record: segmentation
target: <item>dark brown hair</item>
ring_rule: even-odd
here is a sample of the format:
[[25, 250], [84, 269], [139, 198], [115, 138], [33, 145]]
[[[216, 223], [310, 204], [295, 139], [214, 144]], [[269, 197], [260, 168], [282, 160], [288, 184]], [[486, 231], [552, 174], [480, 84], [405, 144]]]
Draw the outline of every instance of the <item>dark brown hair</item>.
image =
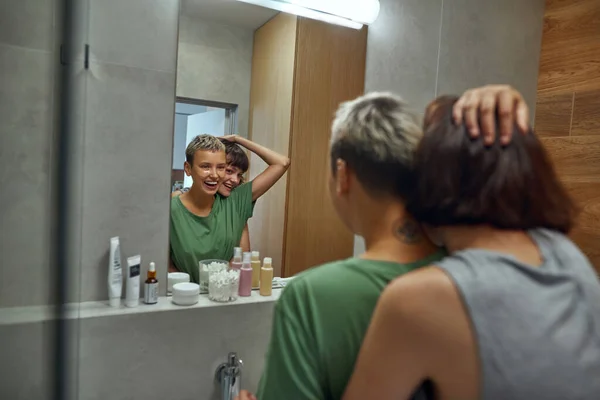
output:
[[225, 146], [226, 158], [227, 164], [240, 169], [244, 173], [248, 170], [249, 166], [249, 160], [247, 155], [242, 148], [238, 145], [232, 142], [226, 140], [222, 140]]
[[426, 109], [424, 124], [424, 136], [417, 149], [414, 167], [416, 186], [409, 199], [407, 209], [421, 222], [437, 226], [486, 224], [497, 228], [523, 230], [535, 228], [548, 228], [566, 233], [571, 229], [577, 210], [572, 200], [558, 180], [552, 164], [541, 143], [532, 131], [526, 134], [518, 133], [516, 125], [510, 144], [504, 146], [497, 141], [487, 148], [481, 139], [470, 139], [464, 125], [453, 124], [452, 109], [458, 97], [442, 96], [433, 101]]

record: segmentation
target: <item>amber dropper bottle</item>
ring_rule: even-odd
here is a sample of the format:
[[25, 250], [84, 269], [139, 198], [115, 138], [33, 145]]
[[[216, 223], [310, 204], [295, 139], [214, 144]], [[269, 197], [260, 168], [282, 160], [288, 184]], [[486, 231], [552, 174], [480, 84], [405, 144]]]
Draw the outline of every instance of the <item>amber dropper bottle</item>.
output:
[[151, 261], [147, 274], [147, 278], [145, 282], [144, 303], [149, 304], [156, 304], [158, 301], [158, 281], [156, 278], [156, 272], [155, 263]]

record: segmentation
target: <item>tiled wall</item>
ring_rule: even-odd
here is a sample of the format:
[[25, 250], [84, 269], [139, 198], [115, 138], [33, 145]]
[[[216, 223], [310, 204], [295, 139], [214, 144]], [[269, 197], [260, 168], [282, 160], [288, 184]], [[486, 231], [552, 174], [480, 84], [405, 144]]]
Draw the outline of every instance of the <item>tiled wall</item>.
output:
[[[523, 94], [533, 113], [535, 106], [537, 81], [543, 23], [544, 0], [401, 0], [380, 0], [381, 10], [378, 20], [369, 27], [365, 91], [388, 90], [399, 94], [414, 107], [415, 111], [422, 113], [426, 105], [438, 95], [447, 94], [460, 94], [466, 89], [491, 83], [510, 83]], [[360, 238], [355, 239], [355, 254], [360, 254], [364, 249], [364, 244]]]
[[173, 132], [179, 2], [175, 0], [91, 0], [89, 4], [89, 39], [91, 58], [89, 70], [85, 72], [87, 88], [83, 129], [84, 135], [82, 168], [81, 229], [81, 301], [106, 299], [106, 271], [108, 263], [108, 239], [113, 236], [120, 236], [123, 258], [141, 253], [144, 268], [151, 261], [156, 261], [158, 276], [166, 276], [168, 248], [168, 218]]
[[[159, 277], [166, 274], [168, 246], [168, 213], [172, 152], [179, 0], [81, 0], [73, 2], [80, 9], [77, 17], [78, 57], [85, 43], [89, 43], [91, 60], [88, 70], [83, 69], [81, 58], [69, 60], [79, 66], [72, 78], [78, 95], [76, 106], [70, 113], [74, 120], [74, 155], [71, 166], [72, 193], [70, 209], [76, 222], [72, 228], [72, 261], [78, 268], [71, 273], [71, 281], [81, 288], [70, 296], [73, 302], [106, 299], [106, 278], [108, 241], [111, 236], [121, 236], [123, 256], [141, 254], [145, 266], [151, 260], [156, 261]], [[0, 307], [46, 304], [49, 300], [49, 266], [51, 239], [53, 149], [55, 145], [53, 112], [55, 91], [54, 75], [58, 65], [57, 7], [61, 4], [52, 0], [24, 0], [20, 1], [3, 1], [0, 16], [0, 64], [2, 68], [0, 95], [0, 175], [3, 188], [0, 192]]]
[[[68, 382], [72, 400], [162, 400], [166, 399], [187, 400], [220, 400], [214, 381], [214, 373], [217, 366], [226, 359], [228, 352], [235, 351], [244, 362], [242, 373], [242, 387], [256, 392], [270, 335], [273, 303], [257, 303], [211, 308], [195, 308], [170, 311], [70, 320], [71, 332], [79, 332], [80, 342], [71, 343], [74, 357], [70, 362], [73, 374]], [[0, 378], [0, 398], [8, 399], [47, 400], [50, 396], [48, 368], [54, 368], [51, 362], [50, 321], [33, 323], [0, 326], [0, 340], [10, 339], [10, 345], [0, 346], [1, 371]]]
[[180, 20], [178, 61], [177, 76], [177, 96], [237, 104], [238, 134], [247, 137], [248, 128], [253, 40], [254, 33], [252, 29], [228, 26], [200, 19], [193, 15], [182, 14]]
[[0, 307], [47, 303], [49, 299], [49, 260], [51, 219], [50, 206], [51, 159], [53, 144], [53, 120], [54, 62], [54, 2], [43, 0], [2, 1], [0, 15], [0, 182], [0, 301]]

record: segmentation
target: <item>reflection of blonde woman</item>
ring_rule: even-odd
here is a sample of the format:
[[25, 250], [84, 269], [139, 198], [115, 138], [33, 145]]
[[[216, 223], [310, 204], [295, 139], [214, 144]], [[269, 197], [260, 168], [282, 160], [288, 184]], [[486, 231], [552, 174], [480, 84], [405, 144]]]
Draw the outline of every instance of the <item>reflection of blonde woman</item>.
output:
[[224, 144], [217, 138], [210, 135], [199, 135], [190, 142], [186, 149], [185, 173], [192, 178], [193, 183], [190, 189], [179, 196], [173, 197], [171, 201], [170, 234], [170, 271], [179, 271], [188, 273], [192, 281], [198, 283], [198, 261], [206, 259], [219, 259], [228, 260], [233, 257], [233, 250], [240, 242], [243, 230], [253, 211], [253, 203], [268, 190], [283, 176], [289, 165], [289, 159], [266, 148], [241, 137], [227, 136], [222, 139], [237, 143], [258, 155], [268, 164], [267, 168], [252, 181], [241, 185], [231, 192], [229, 197], [218, 195], [219, 186], [224, 183], [227, 166]]
[[[248, 157], [242, 148], [233, 142], [222, 139], [225, 146], [226, 158], [227, 166], [225, 170], [225, 177], [218, 190], [219, 194], [225, 197], [229, 197], [232, 190], [236, 188], [244, 182], [244, 175], [249, 168], [249, 161]], [[248, 224], [246, 222], [239, 245], [245, 253], [251, 250], [249, 234]], [[175, 197], [180, 195], [185, 192], [189, 191], [189, 188], [182, 188], [172, 192], [171, 197]]]
[[453, 124], [451, 112], [456, 98], [442, 97], [433, 102], [426, 111], [423, 138], [416, 152], [415, 165], [417, 184], [408, 204], [408, 210], [429, 228], [433, 240], [445, 246], [451, 255], [425, 268], [406, 274], [390, 284], [381, 297], [361, 349], [354, 372], [343, 400], [380, 399], [407, 399], [425, 381], [437, 399], [600, 399], [600, 283], [588, 260], [566, 236], [574, 221], [574, 205], [554, 174], [552, 165], [538, 138], [531, 132], [525, 135], [515, 134], [507, 147], [495, 142], [490, 148], [467, 137], [465, 126]]

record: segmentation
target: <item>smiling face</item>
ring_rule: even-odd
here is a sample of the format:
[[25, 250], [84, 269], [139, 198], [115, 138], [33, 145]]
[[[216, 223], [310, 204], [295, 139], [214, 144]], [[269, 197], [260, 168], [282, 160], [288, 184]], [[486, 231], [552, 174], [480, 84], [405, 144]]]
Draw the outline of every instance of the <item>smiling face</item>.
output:
[[225, 173], [223, 181], [218, 190], [221, 195], [226, 197], [230, 196], [232, 190], [239, 186], [243, 181], [243, 175], [245, 171], [243, 171], [239, 168], [229, 164], [225, 169]]
[[192, 177], [193, 182], [193, 186], [198, 188], [208, 195], [215, 195], [223, 182], [225, 177], [225, 171], [227, 166], [226, 161], [225, 152], [221, 150], [214, 151], [208, 150], [196, 150], [191, 164], [186, 161], [184, 166], [186, 174]]

